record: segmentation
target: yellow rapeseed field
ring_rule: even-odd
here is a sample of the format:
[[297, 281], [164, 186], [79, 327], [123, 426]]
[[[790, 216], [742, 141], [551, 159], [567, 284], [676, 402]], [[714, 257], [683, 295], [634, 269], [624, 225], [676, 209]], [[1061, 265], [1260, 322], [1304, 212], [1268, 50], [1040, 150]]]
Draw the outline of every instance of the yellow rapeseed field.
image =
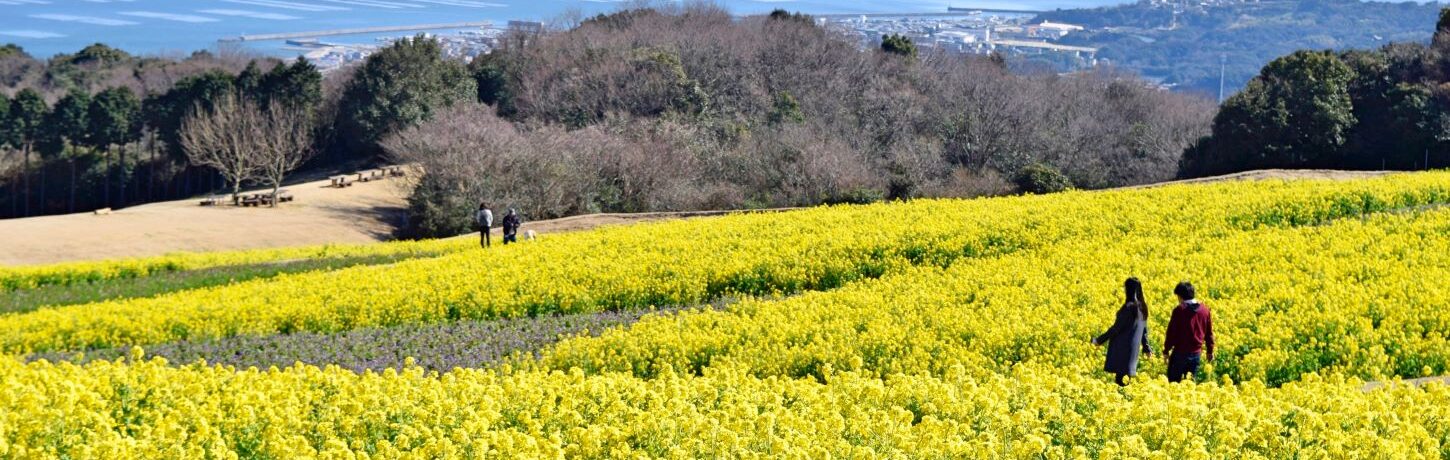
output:
[[[670, 222], [563, 235], [540, 242], [377, 266], [293, 275], [162, 295], [0, 316], [0, 401], [0, 458], [1450, 458], [1450, 387], [1438, 384], [1362, 390], [1363, 381], [1450, 374], [1450, 291], [1450, 173], [1420, 173], [1357, 181], [1251, 182], [972, 200], [933, 200]], [[536, 357], [522, 356], [496, 368], [427, 373], [417, 367], [361, 375], [335, 367], [244, 369], [145, 358], [139, 350], [126, 360], [85, 364], [26, 362], [21, 354], [296, 331], [338, 331], [364, 327], [697, 303], [722, 297], [745, 297], [727, 308], [648, 316], [632, 326], [560, 342]], [[1214, 310], [1219, 351], [1203, 383], [1168, 384], [1159, 359], [1147, 359], [1136, 383], [1121, 390], [1100, 372], [1103, 351], [1088, 342], [1112, 321], [1124, 277], [1143, 279], [1152, 311], [1149, 336], [1161, 342], [1175, 282], [1191, 279]]]

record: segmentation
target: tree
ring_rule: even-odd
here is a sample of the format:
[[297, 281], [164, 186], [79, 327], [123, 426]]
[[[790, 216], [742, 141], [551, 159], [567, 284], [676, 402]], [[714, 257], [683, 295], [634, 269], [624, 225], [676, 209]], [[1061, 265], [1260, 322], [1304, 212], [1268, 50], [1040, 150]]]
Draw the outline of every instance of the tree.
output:
[[1042, 163], [1035, 163], [1024, 168], [1017, 176], [1015, 182], [1020, 190], [1027, 193], [1040, 194], [1054, 193], [1069, 190], [1072, 186], [1071, 180], [1056, 168]]
[[[241, 110], [252, 110], [259, 113], [245, 115], [258, 118], [254, 124], [258, 132], [254, 133], [252, 141], [256, 144], [253, 151], [260, 178], [272, 188], [272, 196], [276, 197], [279, 189], [286, 176], [311, 158], [314, 152], [312, 123], [307, 109], [303, 107], [295, 107], [275, 102], [263, 108], [241, 108]], [[278, 200], [272, 199], [271, 206], [275, 207]]]
[[30, 178], [31, 170], [30, 157], [35, 144], [39, 141], [43, 132], [44, 120], [48, 109], [42, 96], [33, 89], [26, 88], [17, 93], [11, 104], [9, 112], [9, 123], [16, 133], [11, 140], [18, 143], [13, 145], [23, 150], [24, 158], [24, 204], [23, 209], [24, 215], [30, 215]]
[[247, 66], [235, 77], [235, 84], [238, 90], [243, 94], [253, 94], [258, 91], [262, 85], [263, 75], [256, 61], [253, 60], [248, 62]]
[[230, 187], [233, 203], [238, 202], [241, 184], [255, 178], [261, 168], [255, 153], [255, 140], [262, 130], [255, 103], [233, 95], [225, 95], [215, 101], [208, 107], [199, 100], [183, 122], [178, 134], [180, 145], [193, 165], [212, 168], [225, 178]]
[[313, 108], [322, 101], [322, 76], [315, 66], [304, 58], [300, 58], [290, 66], [279, 63], [262, 78], [257, 98], [264, 106], [274, 102], [279, 102], [290, 107]]
[[78, 90], [72, 90], [55, 104], [46, 121], [49, 142], [57, 155], [65, 155], [69, 167], [70, 183], [70, 191], [67, 208], [69, 212], [75, 212], [77, 184], [76, 167], [76, 153], [71, 150], [87, 144], [86, 134], [89, 130], [89, 107], [92, 99], [88, 93]]
[[1226, 100], [1214, 121], [1210, 143], [1203, 148], [1194, 150], [1195, 158], [1184, 158], [1197, 174], [1217, 174], [1240, 170], [1283, 167], [1332, 167], [1342, 163], [1345, 145], [1356, 122], [1350, 88], [1356, 73], [1334, 54], [1326, 51], [1299, 51], [1271, 62], [1239, 93]]
[[[104, 184], [104, 199], [107, 206], [114, 205], [109, 193], [110, 183], [115, 166], [119, 166], [125, 171], [125, 145], [139, 140], [140, 132], [140, 102], [136, 95], [127, 87], [113, 87], [97, 93], [92, 100], [88, 114], [89, 129], [87, 137], [90, 145], [102, 149], [104, 156], [109, 159], [112, 147], [118, 145], [122, 146], [117, 161], [106, 168]], [[119, 203], [124, 206], [126, 202], [126, 184], [128, 177], [124, 173], [120, 183]]]
[[[0, 92], [0, 151], [4, 150], [10, 146], [19, 144], [17, 124], [11, 119], [10, 115], [11, 107], [13, 103], [6, 94]], [[14, 200], [17, 195], [12, 189], [10, 193], [12, 200], [12, 215], [16, 214], [16, 205]]]
[[157, 99], [158, 105], [151, 113], [151, 128], [157, 132], [162, 142], [166, 144], [170, 152], [175, 158], [183, 160], [187, 157], [182, 151], [178, 137], [183, 119], [197, 106], [209, 111], [219, 99], [235, 93], [236, 82], [233, 76], [218, 70], [214, 70], [179, 80], [172, 88]]
[[436, 40], [420, 37], [401, 40], [369, 57], [344, 91], [339, 123], [344, 137], [356, 149], [374, 153], [378, 152], [377, 142], [387, 135], [430, 118], [437, 111], [461, 101], [469, 101], [477, 98], [476, 83], [462, 63], [443, 59], [441, 46]]
[[913, 58], [917, 56], [917, 48], [910, 38], [903, 35], [893, 34], [884, 37], [880, 48], [885, 52]]
[[29, 58], [29, 56], [22, 47], [12, 43], [8, 43], [0, 46], [0, 59], [3, 59], [13, 57], [20, 57]]
[[469, 65], [472, 75], [476, 82], [477, 88], [478, 100], [486, 104], [495, 106], [501, 114], [509, 114], [510, 97], [506, 72], [504, 66], [507, 60], [501, 55], [506, 51], [496, 50], [491, 53], [476, 57]]
[[788, 92], [781, 92], [776, 95], [774, 105], [768, 116], [768, 120], [770, 124], [775, 125], [786, 123], [800, 123], [804, 121], [804, 117], [799, 102]]
[[71, 62], [75, 64], [98, 64], [105, 65], [123, 61], [130, 58], [129, 54], [121, 50], [99, 43], [95, 43], [84, 48], [71, 57]]

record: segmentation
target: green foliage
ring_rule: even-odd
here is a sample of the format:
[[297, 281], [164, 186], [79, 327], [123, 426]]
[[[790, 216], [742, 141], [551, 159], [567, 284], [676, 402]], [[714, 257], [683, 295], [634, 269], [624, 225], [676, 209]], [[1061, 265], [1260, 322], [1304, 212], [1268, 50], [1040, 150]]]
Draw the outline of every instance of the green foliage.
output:
[[430, 118], [438, 110], [458, 102], [475, 100], [478, 96], [476, 83], [462, 63], [443, 59], [441, 46], [437, 41], [420, 36], [415, 38], [400, 40], [369, 57], [365, 63], [360, 67], [344, 92], [339, 118], [342, 138], [350, 142], [353, 149], [368, 152], [378, 152], [377, 142], [387, 135]]
[[95, 43], [84, 48], [75, 54], [70, 58], [70, 62], [75, 64], [82, 65], [90, 64], [107, 65], [125, 61], [131, 58], [129, 54], [121, 50], [99, 43]]
[[22, 47], [12, 43], [7, 43], [0, 46], [0, 59], [5, 59], [14, 57], [23, 58], [30, 58], [30, 56], [26, 53]]
[[114, 145], [123, 145], [139, 140], [141, 124], [141, 112], [140, 101], [130, 89], [125, 87], [118, 87], [105, 90], [95, 95], [88, 111], [89, 130], [88, 140], [91, 145], [104, 148]]
[[1072, 184], [1068, 177], [1051, 165], [1040, 163], [1034, 163], [1023, 168], [1015, 178], [1015, 182], [1019, 189], [1025, 193], [1042, 194], [1062, 192], [1072, 188]]
[[0, 93], [0, 147], [19, 143], [13, 139], [18, 136], [17, 124], [11, 120], [10, 114], [12, 102], [7, 95]]
[[782, 21], [791, 21], [814, 25], [814, 19], [809, 15], [797, 12], [793, 13], [783, 9], [775, 9], [770, 13], [768, 17], [771, 20]]
[[46, 118], [41, 152], [52, 159], [63, 153], [67, 145], [84, 145], [86, 141], [86, 134], [89, 129], [89, 108], [92, 100], [88, 93], [78, 90], [72, 90], [58, 101]]
[[478, 204], [471, 197], [459, 192], [463, 188], [439, 174], [425, 174], [408, 198], [408, 212], [409, 218], [407, 234], [401, 235], [406, 238], [437, 238], [454, 236], [476, 230], [473, 216]]
[[508, 87], [505, 66], [506, 62], [500, 55], [501, 51], [495, 50], [495, 52], [476, 57], [470, 64], [470, 71], [477, 85], [478, 101], [494, 106], [499, 109], [500, 113], [507, 114], [511, 98]]
[[892, 34], [883, 37], [881, 47], [884, 52], [910, 57], [917, 57], [917, 49], [915, 44], [907, 37], [903, 35]]
[[790, 93], [785, 91], [776, 93], [775, 102], [769, 115], [768, 120], [770, 124], [795, 123], [800, 123], [804, 121], [804, 115], [798, 102]]
[[159, 138], [167, 147], [167, 152], [173, 160], [181, 160], [186, 158], [180, 147], [179, 134], [183, 119], [199, 107], [204, 110], [210, 110], [223, 95], [233, 93], [236, 89], [236, 78], [220, 70], [214, 70], [180, 80], [166, 93], [148, 96], [143, 113], [146, 125], [155, 130]]
[[11, 145], [18, 149], [26, 147], [33, 144], [39, 140], [48, 108], [42, 96], [34, 90], [27, 88], [18, 92], [10, 103], [8, 122], [14, 132], [9, 136]]
[[1345, 155], [1341, 149], [1349, 139], [1356, 122], [1350, 87], [1357, 79], [1354, 70], [1333, 53], [1325, 51], [1300, 51], [1271, 62], [1244, 90], [1225, 101], [1214, 121], [1212, 141], [1202, 149], [1193, 151], [1194, 157], [1185, 159], [1195, 174], [1216, 174], [1248, 169], [1310, 167], [1335, 167], [1345, 164]]
[[259, 81], [257, 90], [253, 95], [259, 102], [266, 103], [280, 102], [291, 107], [316, 107], [322, 100], [322, 76], [316, 67], [304, 58], [299, 58], [290, 66], [279, 62]]
[[263, 74], [255, 60], [249, 62], [242, 72], [235, 77], [235, 84], [239, 92], [246, 94], [251, 94], [259, 90], [262, 85]]

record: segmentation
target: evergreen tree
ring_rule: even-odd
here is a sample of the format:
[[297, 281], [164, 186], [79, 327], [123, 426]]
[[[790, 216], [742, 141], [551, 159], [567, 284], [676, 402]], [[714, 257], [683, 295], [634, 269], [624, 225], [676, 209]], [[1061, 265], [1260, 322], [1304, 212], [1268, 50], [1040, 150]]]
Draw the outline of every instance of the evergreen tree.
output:
[[10, 105], [9, 116], [9, 123], [16, 134], [11, 136], [15, 146], [23, 151], [24, 158], [23, 175], [24, 203], [22, 207], [23, 215], [30, 216], [30, 186], [31, 166], [30, 157], [35, 145], [39, 142], [43, 132], [44, 120], [48, 109], [42, 96], [34, 90], [27, 88], [17, 93]]
[[[126, 174], [125, 145], [139, 140], [140, 128], [140, 101], [130, 89], [125, 87], [118, 87], [105, 90], [95, 95], [90, 106], [88, 138], [91, 145], [101, 148], [105, 157], [110, 158], [112, 146], [122, 146], [117, 161], [105, 169], [105, 204], [112, 206], [118, 202], [123, 206], [126, 202], [126, 183], [130, 174]], [[109, 195], [110, 181], [118, 165], [122, 173], [118, 201], [113, 201]]]
[[912, 42], [910, 38], [903, 35], [892, 34], [884, 37], [882, 41], [881, 48], [884, 52], [910, 57], [917, 57], [917, 46]]
[[253, 94], [261, 89], [263, 79], [263, 75], [256, 61], [252, 59], [240, 74], [238, 74], [235, 79], [237, 90], [243, 94]]
[[47, 142], [51, 157], [64, 156], [68, 162], [70, 189], [67, 207], [68, 212], [75, 212], [76, 207], [77, 185], [76, 162], [78, 153], [74, 150], [87, 144], [86, 134], [89, 130], [89, 108], [91, 99], [88, 93], [77, 90], [73, 90], [57, 102], [46, 119]]
[[344, 91], [339, 116], [340, 136], [351, 144], [351, 150], [372, 153], [378, 152], [377, 142], [387, 135], [430, 118], [436, 111], [460, 101], [474, 100], [478, 96], [476, 83], [462, 63], [443, 59], [441, 46], [437, 41], [420, 36], [410, 39], [399, 40], [392, 45], [370, 56], [356, 72], [355, 76]]

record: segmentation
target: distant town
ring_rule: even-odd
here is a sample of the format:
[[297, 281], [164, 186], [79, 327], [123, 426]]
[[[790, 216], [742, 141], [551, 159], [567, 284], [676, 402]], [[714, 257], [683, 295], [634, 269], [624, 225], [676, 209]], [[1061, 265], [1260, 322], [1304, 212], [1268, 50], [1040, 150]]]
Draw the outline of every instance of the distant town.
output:
[[[995, 12], [991, 9], [921, 14], [822, 15], [815, 18], [819, 24], [858, 37], [863, 46], [876, 46], [887, 34], [907, 36], [920, 47], [965, 54], [1049, 55], [1073, 69], [1097, 66], [1097, 48], [1060, 44], [1055, 41], [1084, 30], [1084, 26], [1046, 21], [1032, 23], [1032, 12]], [[285, 49], [296, 51], [326, 72], [365, 60], [371, 53], [401, 38], [414, 36], [421, 28], [398, 27], [391, 30], [409, 31], [402, 35], [378, 37], [374, 43], [339, 43], [326, 40], [325, 35], [336, 35], [336, 31], [304, 32], [276, 35], [287, 36]], [[464, 29], [421, 33], [440, 42], [447, 57], [468, 61], [492, 51], [501, 36], [511, 31], [539, 31], [545, 27], [543, 23], [532, 21], [510, 21], [502, 27], [489, 23]], [[232, 40], [250, 41], [269, 37], [240, 37]]]

